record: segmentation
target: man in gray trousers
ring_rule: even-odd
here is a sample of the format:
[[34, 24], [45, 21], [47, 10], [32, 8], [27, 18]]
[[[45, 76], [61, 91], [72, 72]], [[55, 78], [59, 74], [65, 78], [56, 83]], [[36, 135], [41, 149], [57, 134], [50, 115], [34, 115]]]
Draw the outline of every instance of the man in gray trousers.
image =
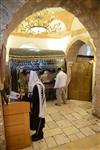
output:
[[56, 79], [54, 88], [56, 88], [56, 97], [57, 99], [55, 105], [56, 105], [60, 106], [62, 102], [63, 103], [65, 104], [66, 102], [66, 90], [67, 78], [67, 74], [60, 69], [62, 68], [58, 68], [57, 70], [58, 72], [56, 76]]

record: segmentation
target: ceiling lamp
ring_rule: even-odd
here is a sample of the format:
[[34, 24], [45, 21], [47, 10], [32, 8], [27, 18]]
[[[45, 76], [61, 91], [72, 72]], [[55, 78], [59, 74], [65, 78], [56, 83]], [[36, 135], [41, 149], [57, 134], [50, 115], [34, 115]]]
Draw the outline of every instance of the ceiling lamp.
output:
[[35, 26], [37, 27], [32, 27], [31, 30], [31, 32], [37, 34], [42, 33], [47, 31], [48, 30], [44, 27], [40, 26]]

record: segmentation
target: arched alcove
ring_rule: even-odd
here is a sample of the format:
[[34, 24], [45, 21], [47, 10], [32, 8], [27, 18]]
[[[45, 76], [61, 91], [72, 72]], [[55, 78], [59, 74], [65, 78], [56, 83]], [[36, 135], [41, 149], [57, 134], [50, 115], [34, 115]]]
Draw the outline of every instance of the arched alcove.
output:
[[[68, 78], [70, 79], [68, 89], [68, 98], [71, 99], [90, 100], [88, 101], [92, 100], [94, 83], [94, 77], [95, 71], [94, 73], [95, 68], [94, 61], [93, 49], [92, 49], [86, 44], [82, 41], [80, 40], [78, 40], [72, 44], [67, 53], [67, 60], [68, 64], [67, 66]], [[89, 54], [89, 50], [91, 51]], [[91, 61], [92, 59], [93, 61], [93, 62]], [[89, 48], [91, 49], [88, 49]], [[69, 65], [70, 64], [72, 65]]]
[[[83, 9], [83, 7], [80, 3], [69, 1], [69, 0], [65, 2], [66, 1], [61, 0], [57, 1], [57, 2], [53, 0], [49, 2], [45, 1], [44, 0], [44, 4], [42, 4], [42, 1], [29, 1], [22, 6], [12, 18], [11, 21], [7, 27], [6, 31], [5, 29], [4, 38], [4, 42], [6, 45], [7, 38], [11, 32], [15, 29], [20, 22], [32, 13], [42, 9], [46, 7], [59, 7], [59, 6], [67, 10], [73, 14], [78, 17], [78, 18], [83, 24], [86, 28], [90, 34], [94, 41], [95, 43], [95, 40], [98, 35], [97, 31], [96, 31], [96, 27], [95, 20], [94, 20], [89, 16], [89, 12]], [[95, 37], [95, 39], [93, 34], [93, 32], [92, 32], [94, 29], [96, 32]], [[92, 25], [92, 31], [91, 32], [91, 29], [89, 25]]]

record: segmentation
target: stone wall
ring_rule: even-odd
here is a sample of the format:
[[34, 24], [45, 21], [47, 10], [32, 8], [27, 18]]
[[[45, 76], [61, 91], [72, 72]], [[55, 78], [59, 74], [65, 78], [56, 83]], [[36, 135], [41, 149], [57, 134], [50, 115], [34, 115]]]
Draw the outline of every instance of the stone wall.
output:
[[5, 150], [6, 149], [6, 145], [5, 136], [4, 125], [3, 114], [1, 102], [1, 94], [0, 96], [0, 150]]

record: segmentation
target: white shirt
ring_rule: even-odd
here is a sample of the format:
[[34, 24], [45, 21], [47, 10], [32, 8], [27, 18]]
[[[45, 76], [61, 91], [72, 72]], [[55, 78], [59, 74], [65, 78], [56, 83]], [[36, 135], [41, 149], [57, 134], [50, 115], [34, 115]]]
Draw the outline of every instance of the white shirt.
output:
[[61, 88], [66, 86], [67, 80], [67, 74], [62, 71], [61, 71], [57, 74], [54, 88]]

